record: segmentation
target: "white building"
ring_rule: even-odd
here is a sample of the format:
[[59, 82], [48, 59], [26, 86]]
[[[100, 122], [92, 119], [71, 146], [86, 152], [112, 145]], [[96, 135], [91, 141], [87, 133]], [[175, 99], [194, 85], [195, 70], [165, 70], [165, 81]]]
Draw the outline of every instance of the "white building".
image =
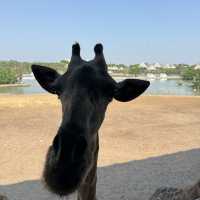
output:
[[114, 71], [118, 71], [120, 69], [118, 67], [114, 65], [115, 66], [110, 66], [109, 65], [108, 70]]
[[148, 67], [148, 63], [142, 62], [144, 63], [140, 63], [139, 66], [140, 68], [144, 68], [147, 69]]
[[148, 66], [147, 70], [152, 71], [156, 70], [156, 68], [154, 64], [152, 64]]
[[139, 67], [144, 68], [150, 71], [153, 71], [157, 69], [157, 68], [161, 68], [163, 66], [161, 64], [157, 62], [152, 64], [144, 63], [144, 62], [140, 64]]
[[196, 69], [194, 70], [200, 69], [200, 64], [196, 64], [198, 65], [195, 65], [194, 69]]
[[23, 74], [22, 77], [22, 81], [27, 80], [33, 80], [34, 78], [34, 77], [33, 73], [29, 73], [31, 74]]
[[166, 68], [171, 69], [175, 69], [177, 67], [175, 65], [171, 64], [167, 64], [163, 67]]
[[147, 76], [148, 79], [152, 80], [156, 79], [156, 75], [151, 73], [148, 73]]
[[155, 68], [161, 68], [163, 66], [159, 63], [157, 62], [153, 64]]
[[123, 72], [124, 68], [123, 67], [119, 67], [115, 65], [111, 66], [108, 66], [108, 73], [110, 73], [110, 74]]

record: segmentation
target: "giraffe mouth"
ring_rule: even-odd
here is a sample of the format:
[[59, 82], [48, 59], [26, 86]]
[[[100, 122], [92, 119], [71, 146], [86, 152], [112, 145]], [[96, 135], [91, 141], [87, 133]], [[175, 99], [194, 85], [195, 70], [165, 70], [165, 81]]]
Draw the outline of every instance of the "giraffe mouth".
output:
[[65, 165], [64, 164], [60, 164], [50, 163], [51, 159], [50, 158], [53, 152], [52, 147], [51, 145], [47, 154], [46, 164], [45, 165], [43, 175], [43, 180], [45, 184], [47, 189], [52, 192], [61, 196], [66, 195], [68, 195], [76, 191], [77, 188], [79, 187], [83, 180], [87, 171], [88, 166], [87, 162], [82, 160], [74, 162], [69, 163]]
[[72, 134], [68, 133], [68, 134], [58, 131], [58, 134], [54, 137], [53, 143], [50, 147], [48, 151], [45, 165], [43, 175], [43, 179], [46, 186], [48, 190], [52, 192], [61, 196], [70, 194], [74, 192], [79, 187], [83, 180], [86, 174], [89, 165], [87, 157], [87, 142], [85, 137], [76, 134]]

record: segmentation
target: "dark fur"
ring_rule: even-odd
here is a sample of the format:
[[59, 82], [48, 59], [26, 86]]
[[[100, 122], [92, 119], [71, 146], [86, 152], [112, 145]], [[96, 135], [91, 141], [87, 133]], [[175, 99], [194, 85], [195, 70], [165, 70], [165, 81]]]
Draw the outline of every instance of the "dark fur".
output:
[[135, 98], [144, 92], [150, 84], [146, 81], [129, 79], [120, 83], [116, 83], [107, 72], [107, 66], [103, 54], [103, 47], [101, 44], [97, 44], [94, 49], [95, 53], [95, 58], [90, 61], [84, 61], [80, 56], [80, 48], [79, 44], [72, 45], [72, 57], [67, 71], [64, 75], [60, 76], [55, 70], [37, 65], [32, 65], [32, 70], [37, 80], [43, 88], [50, 92], [58, 95], [61, 101], [63, 114], [62, 122], [52, 144], [49, 148], [46, 159], [43, 175], [44, 182], [49, 190], [59, 195], [67, 195], [78, 189], [78, 198], [82, 200], [96, 200], [96, 176], [99, 140], [98, 137], [98, 131], [103, 121], [107, 106], [112, 100], [114, 98], [120, 101], [129, 101]]

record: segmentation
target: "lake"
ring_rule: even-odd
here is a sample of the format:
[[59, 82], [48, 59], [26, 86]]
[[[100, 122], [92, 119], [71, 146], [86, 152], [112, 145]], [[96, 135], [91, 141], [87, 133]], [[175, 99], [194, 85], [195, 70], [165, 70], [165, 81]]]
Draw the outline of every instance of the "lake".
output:
[[[193, 96], [200, 95], [200, 93], [195, 92], [191, 86], [191, 83], [180, 80], [150, 80], [151, 84], [147, 91], [146, 90], [145, 94], [150, 95], [184, 95], [188, 96], [193, 95]], [[42, 93], [46, 93], [46, 91], [41, 88], [38, 83], [34, 80], [26, 80], [25, 83], [31, 84], [30, 86], [24, 87], [20, 86], [14, 87], [0, 87], [0, 94], [31, 94]]]

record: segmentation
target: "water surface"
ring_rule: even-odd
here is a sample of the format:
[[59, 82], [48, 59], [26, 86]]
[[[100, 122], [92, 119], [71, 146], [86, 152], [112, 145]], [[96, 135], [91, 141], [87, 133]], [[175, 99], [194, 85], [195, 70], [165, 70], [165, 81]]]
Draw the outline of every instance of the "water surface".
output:
[[[184, 95], [188, 96], [193, 95], [200, 95], [199, 93], [195, 92], [191, 86], [191, 83], [179, 80], [150, 80], [151, 84], [147, 91], [146, 90], [145, 94], [150, 95]], [[38, 83], [34, 80], [27, 80], [23, 82], [30, 84], [30, 86], [22, 87], [24, 86], [8, 87], [0, 87], [0, 94], [31, 94], [42, 93], [46, 93], [46, 91], [40, 87]]]

